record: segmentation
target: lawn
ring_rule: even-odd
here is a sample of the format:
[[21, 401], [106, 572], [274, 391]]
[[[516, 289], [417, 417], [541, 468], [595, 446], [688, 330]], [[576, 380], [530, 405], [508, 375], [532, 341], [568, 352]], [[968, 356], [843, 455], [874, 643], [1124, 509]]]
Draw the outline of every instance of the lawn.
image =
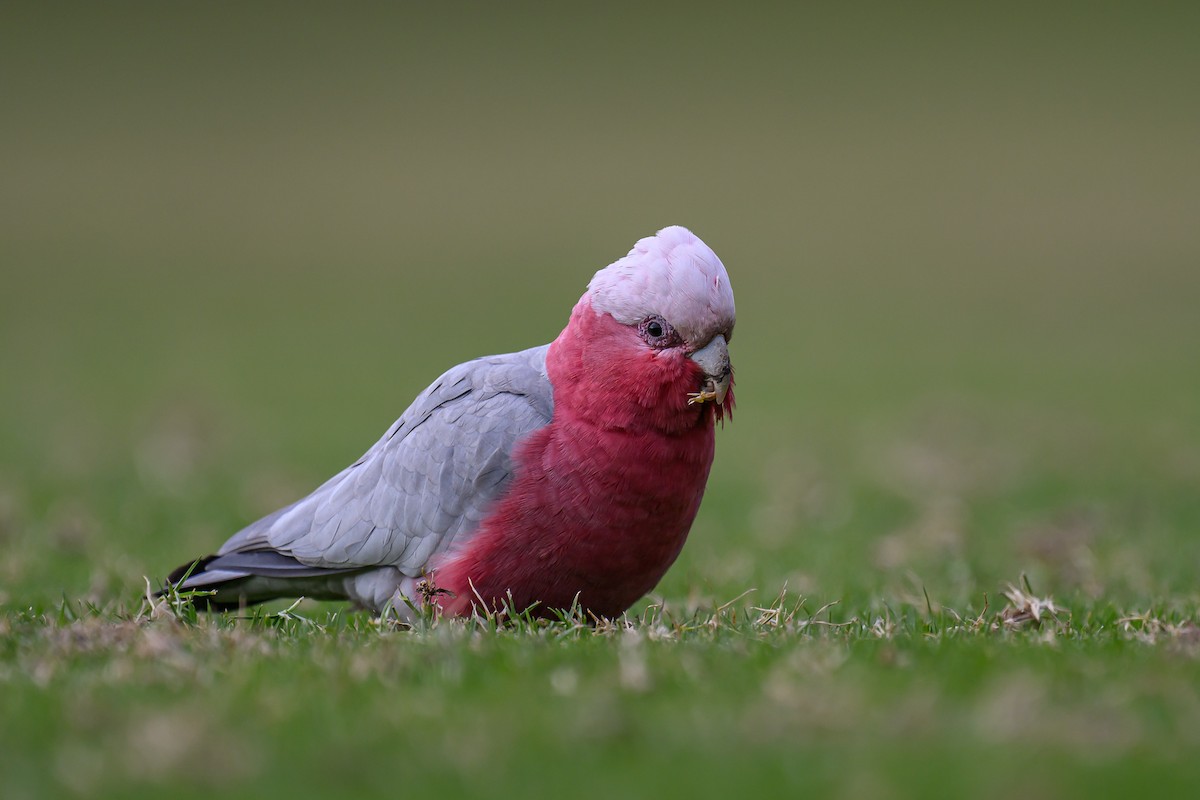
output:
[[[281, 8], [50, 9], [9, 5], [0, 14], [0, 74], [5, 76], [0, 212], [0, 798], [437, 795], [955, 797], [1194, 796], [1200, 787], [1200, 181], [1197, 13], [1068, 9], [767, 11], [482, 9], [457, 19], [432, 8], [298, 14]], [[412, 630], [328, 603], [273, 604], [247, 616], [204, 616], [145, 595], [178, 562], [212, 550], [240, 526], [300, 496], [358, 456], [442, 369], [470, 357], [540, 344], [556, 335], [593, 271], [623, 254], [635, 239], [673, 222], [694, 228], [726, 262], [737, 297], [737, 415], [722, 430], [706, 499], [685, 550], [658, 588], [621, 620], [423, 622]]]

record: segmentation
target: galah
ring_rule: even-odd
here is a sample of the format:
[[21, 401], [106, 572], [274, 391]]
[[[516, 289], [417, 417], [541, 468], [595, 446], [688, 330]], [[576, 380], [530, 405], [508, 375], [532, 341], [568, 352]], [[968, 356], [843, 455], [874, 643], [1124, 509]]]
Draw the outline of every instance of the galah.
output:
[[468, 615], [508, 607], [540, 615], [574, 606], [600, 617], [619, 616], [656, 585], [680, 552], [698, 510], [714, 456], [715, 424], [733, 409], [732, 372], [727, 346], [735, 324], [734, 298], [726, 270], [714, 252], [689, 230], [675, 225], [639, 241], [627, 255], [595, 273], [561, 333], [549, 345], [460, 363], [435, 380], [363, 456], [304, 498], [261, 519], [232, 536], [217, 553], [185, 564], [170, 575], [168, 586], [196, 592], [208, 608], [226, 609], [282, 597], [344, 599], [377, 612], [391, 607], [403, 617], [434, 602], [447, 615]]

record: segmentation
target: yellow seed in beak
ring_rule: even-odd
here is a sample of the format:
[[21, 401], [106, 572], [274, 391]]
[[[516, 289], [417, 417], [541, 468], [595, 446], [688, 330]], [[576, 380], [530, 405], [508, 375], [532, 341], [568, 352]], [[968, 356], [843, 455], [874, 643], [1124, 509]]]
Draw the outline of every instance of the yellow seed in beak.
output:
[[721, 402], [721, 394], [715, 381], [710, 378], [699, 392], [688, 393], [688, 405], [698, 405], [710, 401], [714, 401]]

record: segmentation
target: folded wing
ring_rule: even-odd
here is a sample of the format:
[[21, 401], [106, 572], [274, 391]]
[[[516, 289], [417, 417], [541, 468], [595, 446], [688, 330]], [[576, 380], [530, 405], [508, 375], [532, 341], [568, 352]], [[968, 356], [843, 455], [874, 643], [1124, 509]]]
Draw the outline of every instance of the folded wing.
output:
[[523, 437], [549, 423], [553, 408], [552, 391], [545, 373], [546, 346], [520, 352], [478, 359], [452, 368], [424, 391], [371, 449], [308, 496], [253, 523], [229, 539], [215, 555], [181, 567], [169, 579], [183, 589], [216, 589], [213, 605], [233, 605], [284, 596], [338, 597], [346, 575], [384, 567], [393, 568], [400, 576], [418, 577], [434, 557], [468, 540], [512, 478], [512, 450]]

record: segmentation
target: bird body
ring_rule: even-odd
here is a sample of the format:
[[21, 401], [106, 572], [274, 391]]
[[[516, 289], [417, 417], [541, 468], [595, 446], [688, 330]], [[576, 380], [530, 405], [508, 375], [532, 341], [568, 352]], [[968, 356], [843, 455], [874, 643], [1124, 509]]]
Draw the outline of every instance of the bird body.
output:
[[[688, 407], [686, 394], [700, 382], [700, 367], [685, 357], [663, 369], [632, 357], [626, 328], [607, 316], [597, 316], [585, 299], [573, 314], [572, 323], [550, 347], [546, 367], [556, 396], [554, 418], [520, 444], [515, 460], [519, 467], [512, 486], [469, 544], [436, 567], [437, 586], [454, 594], [438, 596], [444, 610], [457, 611], [480, 596], [489, 605], [499, 604], [510, 591], [513, 607], [524, 608], [537, 601], [549, 608], [569, 608], [574, 601], [600, 616], [617, 616], [655, 586], [680, 551], [698, 509], [713, 458], [715, 441], [712, 406]], [[624, 366], [610, 373], [610, 364]], [[598, 345], [608, 352], [593, 354]]]
[[231, 607], [281, 596], [344, 598], [376, 611], [435, 602], [443, 613], [461, 615], [510, 606], [542, 614], [576, 605], [598, 616], [617, 616], [655, 586], [679, 553], [698, 510], [714, 455], [715, 422], [733, 407], [727, 345], [734, 323], [733, 297], [723, 265], [706, 245], [684, 228], [672, 227], [640, 241], [627, 256], [597, 273], [563, 331], [549, 346], [462, 363], [437, 379], [363, 457], [305, 498], [254, 523], [231, 538], [216, 554], [178, 569], [169, 580], [181, 589], [211, 590], [210, 607]]

